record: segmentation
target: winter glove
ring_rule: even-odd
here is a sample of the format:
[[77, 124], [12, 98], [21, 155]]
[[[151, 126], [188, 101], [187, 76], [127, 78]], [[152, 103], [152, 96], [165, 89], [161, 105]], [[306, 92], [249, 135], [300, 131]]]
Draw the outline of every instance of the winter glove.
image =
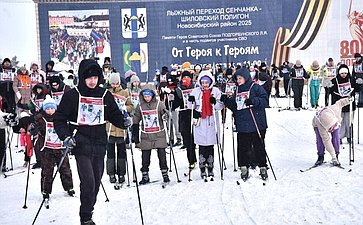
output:
[[191, 94], [188, 98], [188, 101], [193, 103], [194, 101], [195, 103], [195, 97], [192, 95]]
[[222, 94], [220, 98], [220, 101], [224, 103], [227, 101], [228, 97], [226, 94]]
[[254, 104], [252, 99], [248, 98], [246, 99], [245, 100], [245, 105], [249, 107], [253, 106]]
[[170, 94], [168, 93], [171, 93], [171, 89], [167, 87], [162, 87], [161, 90], [162, 92]]
[[210, 103], [215, 105], [216, 103], [216, 98], [212, 96], [210, 98]]
[[63, 142], [63, 144], [66, 148], [71, 149], [73, 149], [76, 145], [76, 141], [74, 137], [70, 136], [68, 136]]
[[195, 110], [193, 110], [193, 117], [194, 119], [198, 119], [201, 118], [201, 113], [199, 111]]
[[38, 133], [38, 130], [35, 124], [33, 123], [31, 123], [28, 128], [28, 133], [29, 133], [34, 136], [35, 135]]
[[357, 78], [356, 81], [357, 84], [363, 84], [363, 79], [361, 78]]
[[123, 126], [126, 128], [128, 128], [132, 126], [133, 124], [133, 119], [129, 116], [124, 118]]
[[333, 87], [334, 86], [332, 82], [330, 81], [329, 81], [326, 86], [329, 88]]

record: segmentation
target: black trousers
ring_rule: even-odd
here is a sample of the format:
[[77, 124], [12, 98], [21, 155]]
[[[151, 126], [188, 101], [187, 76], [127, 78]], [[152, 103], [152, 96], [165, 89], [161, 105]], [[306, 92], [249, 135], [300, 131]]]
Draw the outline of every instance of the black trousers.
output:
[[0, 166], [2, 162], [2, 168], [0, 168], [0, 169], [5, 168], [6, 168], [6, 140], [5, 129], [0, 129]]
[[187, 147], [187, 157], [189, 164], [193, 164], [193, 163], [197, 162], [196, 154], [195, 149], [196, 145], [194, 143], [194, 139], [193, 135], [189, 132], [181, 132], [181, 133], [183, 140], [184, 145]]
[[[151, 153], [152, 150], [142, 150], [142, 165], [141, 172], [149, 172], [150, 161]], [[158, 156], [159, 160], [159, 164], [160, 170], [168, 170], [166, 157], [166, 153], [165, 148], [158, 148], [157, 151]]]
[[[266, 167], [267, 165], [265, 150], [264, 140], [265, 138], [266, 130], [260, 130], [261, 138], [259, 136], [257, 132], [250, 133], [246, 133], [238, 132], [237, 135], [237, 146], [238, 144], [237, 151], [238, 165], [239, 167], [243, 166], [247, 166], [247, 167], [256, 160], [256, 163], [257, 161], [259, 167]], [[255, 159], [250, 159], [251, 151], [255, 152], [254, 153]]]
[[[104, 171], [104, 155], [97, 155], [94, 154], [90, 155], [75, 155], [77, 165], [78, 173], [80, 181], [80, 202], [81, 200], [80, 213], [79, 211], [81, 221], [86, 221], [92, 218], [92, 214], [97, 198], [97, 194], [98, 194], [102, 176]], [[106, 148], [106, 146], [87, 146], [93, 148]], [[94, 152], [97, 149], [93, 149]]]
[[301, 108], [302, 106], [302, 101], [303, 89], [304, 85], [296, 85], [292, 86], [292, 87], [294, 94], [294, 107], [297, 108]]

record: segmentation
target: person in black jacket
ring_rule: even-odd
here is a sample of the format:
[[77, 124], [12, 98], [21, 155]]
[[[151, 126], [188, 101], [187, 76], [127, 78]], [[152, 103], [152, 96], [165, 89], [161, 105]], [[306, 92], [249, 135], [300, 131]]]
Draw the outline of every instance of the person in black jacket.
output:
[[[332, 96], [331, 103], [334, 104], [339, 100], [346, 97], [351, 96], [353, 97], [357, 91], [359, 91], [357, 83], [356, 85], [356, 80], [350, 73], [348, 66], [344, 64], [341, 64], [338, 69], [336, 78], [331, 80], [332, 86], [330, 89]], [[340, 142], [342, 142], [342, 138], [346, 137], [348, 143], [351, 143], [350, 116], [350, 110], [351, 110], [349, 105], [342, 107], [341, 117], [342, 117], [340, 132]], [[353, 115], [356, 108], [356, 104], [355, 99], [352, 103], [352, 107]]]
[[290, 72], [290, 76], [292, 79], [292, 89], [294, 93], [294, 105], [295, 109], [300, 110], [302, 107], [302, 101], [303, 91], [305, 79], [309, 79], [310, 77], [307, 73], [302, 64], [300, 60], [297, 60], [296, 63]]
[[91, 225], [95, 224], [92, 219], [92, 214], [101, 182], [101, 179], [104, 172], [104, 160], [107, 142], [106, 121], [108, 121], [117, 127], [125, 129], [132, 125], [132, 121], [128, 118], [125, 118], [123, 114], [119, 109], [111, 93], [99, 86], [103, 81], [102, 69], [95, 60], [89, 59], [81, 60], [78, 73], [79, 77], [79, 85], [64, 94], [54, 118], [54, 127], [59, 137], [69, 149], [71, 148], [76, 159], [78, 172], [80, 180], [80, 199], [81, 203], [79, 215], [80, 215], [81, 225], [86, 224]]

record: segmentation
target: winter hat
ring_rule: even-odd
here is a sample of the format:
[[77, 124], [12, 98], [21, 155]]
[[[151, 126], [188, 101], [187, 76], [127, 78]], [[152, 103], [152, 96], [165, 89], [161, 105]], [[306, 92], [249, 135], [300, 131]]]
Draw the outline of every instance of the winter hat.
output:
[[111, 73], [109, 80], [109, 83], [112, 84], [112, 83], [115, 84], [120, 84], [120, 73], [116, 72], [117, 73]]
[[238, 69], [235, 73], [234, 76], [237, 78], [239, 76], [243, 77], [246, 81], [250, 78], [250, 74], [249, 70], [245, 68], [240, 68], [242, 69]]
[[296, 65], [301, 65], [301, 61], [300, 60], [296, 60], [296, 64], [295, 62]]
[[82, 60], [80, 64], [78, 73], [80, 78], [85, 80], [86, 79], [93, 76], [103, 77], [102, 69], [101, 68], [95, 60], [91, 59], [84, 59], [86, 60]]
[[147, 89], [146, 89], [142, 91], [142, 95], [145, 96], [149, 96], [153, 97], [154, 95], [154, 94], [153, 90]]
[[168, 67], [164, 66], [163, 65], [161, 72], [161, 74], [165, 74], [169, 72]]
[[131, 76], [133, 74], [131, 73], [135, 73], [131, 70], [129, 70], [125, 72], [125, 78], [127, 78]]
[[225, 73], [226, 76], [231, 75], [233, 75], [233, 70], [230, 68], [228, 68]]
[[50, 95], [46, 95], [46, 97], [44, 101], [43, 100], [43, 104], [42, 107], [44, 111], [50, 108], [55, 109], [56, 111], [57, 107], [55, 100], [53, 98], [52, 99]]
[[200, 82], [204, 81], [209, 83], [210, 85], [212, 82], [212, 80], [209, 76], [205, 75], [200, 78]]
[[182, 64], [182, 69], [189, 69], [191, 67], [191, 63], [187, 61]]
[[138, 76], [137, 75], [133, 75], [132, 77], [131, 75], [130, 81], [131, 83], [136, 82], [140, 82], [140, 80]]
[[104, 59], [104, 63], [109, 62], [107, 63], [111, 63], [111, 58], [109, 57], [105, 57]]
[[315, 59], [312, 63], [312, 68], [316, 69], [319, 68], [319, 62], [316, 60]]
[[50, 77], [49, 78], [49, 83], [52, 87], [54, 83], [54, 85], [59, 85], [61, 82], [61, 80], [59, 76], [55, 75]]
[[349, 71], [348, 68], [344, 67], [342, 67], [341, 69], [340, 67], [339, 74], [343, 73], [347, 73], [348, 75]]
[[357, 58], [362, 57], [360, 53], [355, 53], [354, 56], [354, 58]]
[[9, 58], [4, 58], [3, 63], [2, 61], [2, 65], [6, 62], [12, 63], [11, 62]]

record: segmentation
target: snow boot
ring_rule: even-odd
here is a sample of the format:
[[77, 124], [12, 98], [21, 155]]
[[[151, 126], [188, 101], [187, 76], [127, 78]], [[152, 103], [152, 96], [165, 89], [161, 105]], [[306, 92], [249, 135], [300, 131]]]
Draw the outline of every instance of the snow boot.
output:
[[50, 195], [49, 197], [49, 193], [43, 192], [42, 193], [43, 199], [49, 199]]
[[116, 183], [116, 176], [114, 175], [110, 175], [109, 177], [110, 183]]
[[165, 183], [169, 183], [170, 181], [168, 174], [168, 171], [166, 170], [161, 170], [163, 179], [164, 184]]
[[179, 138], [177, 138], [177, 142], [173, 144], [172, 148], [173, 147], [180, 146], [182, 145], [181, 139]]
[[81, 225], [96, 225], [92, 219], [85, 221], [81, 221]]
[[75, 192], [73, 189], [69, 189], [67, 192], [68, 195], [72, 197], [74, 196]]
[[118, 183], [120, 183], [120, 184], [125, 182], [125, 176], [123, 175], [119, 175], [118, 178]]
[[266, 167], [260, 167], [260, 175], [262, 179], [262, 180], [266, 180], [268, 177], [267, 171]]
[[243, 166], [240, 168], [241, 172], [241, 179], [245, 181], [248, 179], [249, 175], [249, 171], [247, 167], [245, 166]]
[[338, 162], [338, 158], [333, 158], [332, 161], [332, 165], [335, 166], [340, 166], [341, 165], [339, 161]]
[[36, 169], [41, 168], [41, 163], [40, 162], [36, 162], [32, 167], [32, 169]]
[[324, 163], [324, 156], [323, 155], [319, 155], [318, 158], [319, 159], [315, 162], [315, 166], [319, 166]]
[[323, 164], [324, 160], [324, 156], [318, 156], [318, 160], [315, 162], [315, 166], [319, 166]]
[[150, 181], [148, 172], [142, 172], [142, 180], [138, 183], [141, 185], [143, 185], [149, 183]]
[[122, 158], [118, 158], [117, 161], [117, 174], [121, 175], [125, 175], [126, 173], [126, 159]]
[[208, 167], [207, 173], [208, 171], [208, 177], [214, 177], [213, 167]]

